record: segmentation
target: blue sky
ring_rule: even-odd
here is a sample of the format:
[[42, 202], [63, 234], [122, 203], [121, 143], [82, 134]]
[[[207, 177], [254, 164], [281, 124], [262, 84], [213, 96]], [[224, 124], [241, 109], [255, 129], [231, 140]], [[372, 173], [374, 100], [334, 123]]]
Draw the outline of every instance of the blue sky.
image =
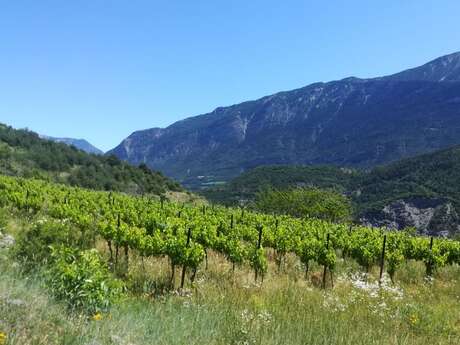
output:
[[215, 108], [306, 85], [313, 82], [339, 79], [349, 76], [369, 77], [388, 74], [419, 65], [439, 56], [460, 50], [460, 1], [428, 0], [345, 1], [195, 0], [174, 1], [102, 0], [55, 1], [41, 0], [0, 1], [0, 122], [50, 135], [84, 138], [104, 150], [112, 148], [133, 131], [153, 127], [163, 127], [183, 118], [211, 111]]

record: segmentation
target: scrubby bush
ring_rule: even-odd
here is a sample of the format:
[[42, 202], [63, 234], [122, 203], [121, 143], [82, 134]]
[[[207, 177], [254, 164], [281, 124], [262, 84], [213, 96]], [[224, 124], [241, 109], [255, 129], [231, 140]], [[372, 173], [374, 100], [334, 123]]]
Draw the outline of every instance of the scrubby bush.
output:
[[29, 228], [21, 232], [13, 249], [13, 253], [14, 257], [24, 264], [24, 269], [27, 271], [40, 267], [49, 261], [51, 253], [50, 245], [59, 245], [74, 246], [81, 243], [81, 233], [77, 230], [65, 222], [61, 221], [45, 219], [40, 219], [33, 222]]
[[63, 246], [51, 247], [51, 260], [46, 271], [46, 279], [47, 285], [55, 297], [66, 302], [69, 308], [82, 310], [93, 316], [96, 313], [105, 311], [120, 297], [123, 290], [123, 286], [122, 282], [114, 278], [101, 258], [97, 250], [93, 249], [82, 251]]

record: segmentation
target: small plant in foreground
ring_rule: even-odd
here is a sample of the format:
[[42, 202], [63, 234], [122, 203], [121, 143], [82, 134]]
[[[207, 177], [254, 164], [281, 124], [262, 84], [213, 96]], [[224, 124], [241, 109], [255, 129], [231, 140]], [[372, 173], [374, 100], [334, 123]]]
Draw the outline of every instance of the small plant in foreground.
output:
[[48, 286], [56, 298], [60, 299], [65, 301], [71, 309], [80, 309], [85, 311], [92, 315], [101, 315], [100, 312], [105, 311], [120, 297], [123, 289], [122, 283], [118, 280], [114, 279], [101, 259], [97, 251], [93, 249], [80, 252], [76, 249], [65, 247], [51, 247], [52, 252], [51, 255], [52, 261], [46, 272]]
[[0, 345], [5, 345], [7, 340], [7, 336], [6, 333], [2, 332], [0, 332]]

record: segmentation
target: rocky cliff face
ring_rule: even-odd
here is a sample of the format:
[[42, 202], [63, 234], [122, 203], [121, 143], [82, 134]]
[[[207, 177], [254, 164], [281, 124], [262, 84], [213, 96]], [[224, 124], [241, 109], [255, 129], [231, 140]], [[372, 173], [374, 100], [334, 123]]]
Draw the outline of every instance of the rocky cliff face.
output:
[[180, 121], [164, 129], [157, 128], [133, 133], [110, 153], [137, 165], [142, 162], [183, 182], [192, 182], [200, 176], [206, 176], [216, 180], [226, 180], [256, 166], [274, 164], [331, 164], [343, 166], [369, 167], [460, 143], [460, 52], [434, 61], [424, 66], [387, 77], [371, 79], [350, 78], [334, 82], [313, 84], [303, 88], [287, 92], [283, 92], [254, 101], [217, 109], [211, 113]]
[[364, 224], [399, 230], [409, 227], [415, 227], [420, 234], [431, 235], [447, 237], [460, 234], [460, 218], [455, 208], [451, 202], [441, 199], [432, 199], [419, 198], [415, 199], [398, 200], [386, 206], [379, 212], [365, 215], [361, 220]]

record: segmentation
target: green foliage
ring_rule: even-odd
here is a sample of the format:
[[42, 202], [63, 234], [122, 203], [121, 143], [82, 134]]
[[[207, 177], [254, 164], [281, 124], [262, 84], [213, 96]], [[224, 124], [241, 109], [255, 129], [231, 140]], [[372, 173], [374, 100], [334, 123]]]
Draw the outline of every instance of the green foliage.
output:
[[259, 167], [244, 173], [224, 186], [203, 190], [201, 193], [210, 200], [227, 205], [235, 205], [254, 200], [258, 191], [264, 188], [272, 188], [282, 190], [304, 186], [330, 189], [349, 195], [353, 206], [355, 219], [365, 216], [369, 219], [379, 219], [384, 216], [381, 211], [387, 205], [398, 200], [412, 201], [423, 204], [432, 203], [437, 204], [433, 208], [441, 202], [451, 202], [455, 208], [450, 212], [452, 219], [448, 220], [444, 219], [445, 212], [435, 213], [429, 227], [435, 232], [448, 230], [454, 237], [457, 230], [456, 226], [460, 219], [460, 145], [451, 148], [403, 160], [383, 166], [377, 167], [369, 171], [345, 169], [329, 166], [273, 166]]
[[299, 257], [302, 263], [308, 268], [311, 261], [318, 260], [323, 245], [315, 238], [311, 239], [309, 239], [304, 241], [298, 246], [298, 250], [297, 254]]
[[31, 226], [20, 233], [13, 249], [13, 254], [17, 259], [23, 263], [26, 270], [38, 269], [41, 266], [49, 262], [51, 254], [51, 245], [60, 245], [73, 246], [81, 242], [81, 233], [76, 229], [71, 227], [68, 223], [57, 220], [53, 220], [41, 218], [32, 223]]
[[266, 256], [263, 248], [255, 248], [250, 254], [250, 264], [253, 270], [258, 274], [262, 274], [262, 275], [266, 273], [268, 268], [268, 264]]
[[422, 197], [431, 198], [437, 198], [441, 197], [453, 200], [457, 205], [460, 201], [460, 147], [457, 146], [452, 148], [435, 152], [404, 160], [385, 166], [375, 168], [369, 174], [362, 174], [351, 183], [353, 188], [361, 187], [361, 193], [359, 197], [356, 197], [356, 202], [360, 204], [362, 208], [378, 208], [383, 204], [399, 199]]
[[336, 254], [334, 250], [330, 248], [329, 249], [324, 247], [320, 251], [318, 258], [318, 263], [321, 265], [326, 266], [329, 270], [334, 270], [336, 263]]
[[[36, 213], [61, 220], [43, 224], [38, 221], [17, 245], [21, 250], [18, 257], [30, 258], [30, 262], [49, 262], [49, 246], [59, 244], [82, 248], [92, 243], [99, 236], [106, 240], [112, 264], [115, 253], [115, 269], [119, 259], [123, 261], [124, 270], [129, 268], [129, 252], [145, 257], [155, 257], [168, 256], [173, 268], [180, 266], [193, 270], [192, 281], [208, 250], [218, 252], [234, 264], [248, 264], [262, 277], [268, 268], [265, 248], [273, 248], [280, 257], [288, 253], [295, 253], [307, 267], [311, 260], [333, 271], [336, 263], [336, 252], [353, 259], [368, 271], [379, 262], [383, 241], [383, 234], [387, 236], [389, 246], [386, 259], [389, 263], [391, 275], [399, 268], [402, 254], [404, 259], [425, 262], [428, 275], [436, 268], [460, 263], [460, 242], [444, 239], [436, 239], [431, 247], [429, 238], [414, 236], [406, 232], [385, 232], [381, 229], [350, 225], [309, 217], [298, 218], [286, 215], [275, 216], [257, 212], [220, 207], [213, 207], [207, 210], [193, 205], [181, 205], [169, 202], [165, 204], [145, 198], [115, 193], [97, 192], [51, 184], [36, 180], [27, 180], [0, 176], [0, 193], [3, 204], [22, 210], [29, 218]], [[123, 252], [121, 259], [117, 254], [121, 248]]]
[[63, 246], [51, 247], [51, 261], [46, 272], [46, 279], [47, 285], [56, 298], [65, 301], [69, 308], [82, 310], [91, 315], [97, 312], [106, 311], [120, 297], [123, 290], [123, 284], [112, 277], [106, 266], [95, 249], [81, 251]]
[[281, 191], [270, 189], [263, 190], [256, 195], [255, 205], [256, 209], [262, 212], [274, 214], [283, 214], [301, 218], [306, 217], [322, 219], [336, 222], [349, 220], [351, 217], [351, 209], [350, 202], [342, 195], [336, 192], [328, 190], [323, 190], [316, 188], [300, 188]]
[[239, 204], [240, 200], [253, 200], [258, 192], [262, 189], [267, 187], [279, 190], [284, 190], [296, 187], [317, 187], [322, 189], [335, 190], [339, 192], [343, 192], [347, 189], [353, 178], [360, 174], [357, 170], [343, 169], [331, 166], [261, 166], [245, 172], [231, 181], [226, 185], [218, 187], [205, 189], [200, 192], [208, 199], [212, 201], [228, 205], [234, 205]]
[[105, 156], [89, 154], [62, 143], [58, 143], [42, 139], [35, 133], [25, 130], [18, 130], [2, 125], [0, 129], [0, 173], [29, 178], [35, 178], [98, 190], [109, 190], [125, 192], [135, 194], [162, 194], [169, 190], [176, 191], [182, 190], [179, 184], [167, 178], [160, 173], [151, 170], [145, 164], [135, 167], [123, 162], [114, 156]]

